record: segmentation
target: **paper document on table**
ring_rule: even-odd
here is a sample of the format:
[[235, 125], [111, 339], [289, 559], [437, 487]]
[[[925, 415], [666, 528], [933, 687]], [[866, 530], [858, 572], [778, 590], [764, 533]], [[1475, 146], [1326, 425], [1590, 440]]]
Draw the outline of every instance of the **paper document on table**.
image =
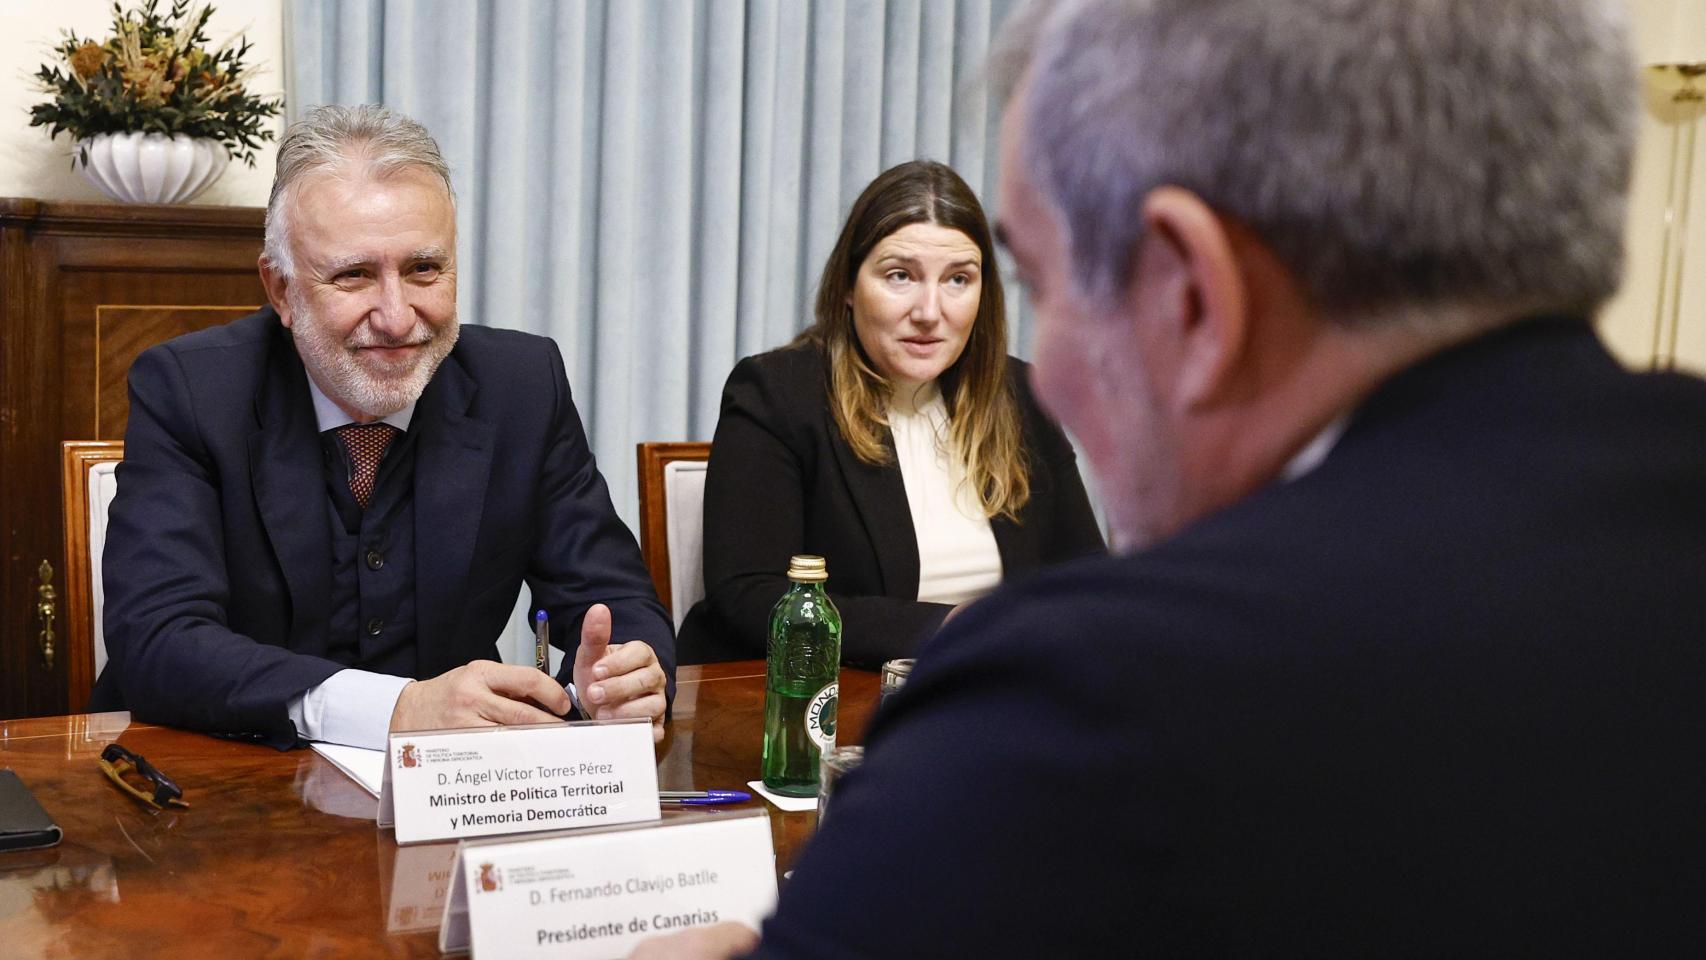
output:
[[799, 812], [817, 809], [817, 796], [799, 797], [790, 797], [775, 793], [766, 788], [761, 781], [752, 781], [747, 784], [773, 805], [786, 812]]
[[361, 748], [338, 744], [314, 742], [311, 747], [375, 797], [379, 796], [384, 775], [385, 751]]

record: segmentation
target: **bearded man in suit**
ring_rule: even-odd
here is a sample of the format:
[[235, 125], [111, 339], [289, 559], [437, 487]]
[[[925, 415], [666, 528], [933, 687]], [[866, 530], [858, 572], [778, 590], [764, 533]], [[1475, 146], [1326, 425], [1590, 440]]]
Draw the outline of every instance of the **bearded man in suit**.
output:
[[[271, 307], [232, 323], [175, 339], [143, 353], [130, 372], [131, 412], [104, 557], [109, 664], [97, 684], [92, 709], [129, 709], [142, 719], [286, 746], [315, 739], [378, 748], [390, 730], [550, 721], [573, 711], [590, 718], [648, 717], [660, 737], [674, 666], [673, 636], [631, 534], [616, 516], [570, 396], [561, 355], [550, 339], [458, 323], [455, 206], [447, 165], [424, 127], [385, 108], [328, 106], [309, 112], [281, 142], [260, 269]], [[563, 637], [580, 640], [556, 679], [534, 668], [492, 662], [523, 582]]]

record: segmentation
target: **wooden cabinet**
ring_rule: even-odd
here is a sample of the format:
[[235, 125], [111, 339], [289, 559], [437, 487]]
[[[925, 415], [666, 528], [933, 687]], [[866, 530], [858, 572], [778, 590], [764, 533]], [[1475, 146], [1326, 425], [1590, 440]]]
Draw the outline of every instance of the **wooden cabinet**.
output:
[[[265, 301], [256, 266], [263, 235], [264, 210], [247, 208], [72, 203], [0, 198], [0, 559], [0, 718], [62, 714], [83, 708], [69, 696], [64, 639], [60, 442], [67, 439], [123, 439], [128, 411], [126, 376], [134, 357], [153, 343], [250, 313]], [[49, 658], [46, 642], [50, 618], [53, 653]]]

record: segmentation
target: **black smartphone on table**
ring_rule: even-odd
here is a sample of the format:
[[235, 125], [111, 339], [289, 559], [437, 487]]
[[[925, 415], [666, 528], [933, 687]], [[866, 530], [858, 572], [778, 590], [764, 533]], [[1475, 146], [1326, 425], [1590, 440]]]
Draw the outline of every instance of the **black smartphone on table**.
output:
[[0, 773], [0, 852], [37, 849], [57, 845], [62, 838], [62, 831], [41, 806], [28, 788], [12, 769], [2, 769]]

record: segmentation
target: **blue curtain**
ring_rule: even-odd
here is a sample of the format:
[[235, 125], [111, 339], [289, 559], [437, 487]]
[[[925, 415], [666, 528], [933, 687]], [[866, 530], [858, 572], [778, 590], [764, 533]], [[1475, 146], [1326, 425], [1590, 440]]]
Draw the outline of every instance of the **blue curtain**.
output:
[[[1013, 0], [286, 0], [287, 103], [292, 118], [315, 104], [381, 102], [410, 114], [433, 131], [452, 167], [458, 203], [462, 320], [550, 335], [563, 350], [576, 399], [619, 512], [633, 526], [637, 517], [633, 444], [648, 440], [710, 439], [723, 380], [738, 358], [782, 345], [806, 325], [817, 276], [854, 197], [880, 170], [904, 160], [925, 156], [953, 164], [989, 206], [994, 185], [996, 116], [978, 79], [992, 37]], [[1016, 350], [1027, 340], [1028, 325], [1015, 309]]]

